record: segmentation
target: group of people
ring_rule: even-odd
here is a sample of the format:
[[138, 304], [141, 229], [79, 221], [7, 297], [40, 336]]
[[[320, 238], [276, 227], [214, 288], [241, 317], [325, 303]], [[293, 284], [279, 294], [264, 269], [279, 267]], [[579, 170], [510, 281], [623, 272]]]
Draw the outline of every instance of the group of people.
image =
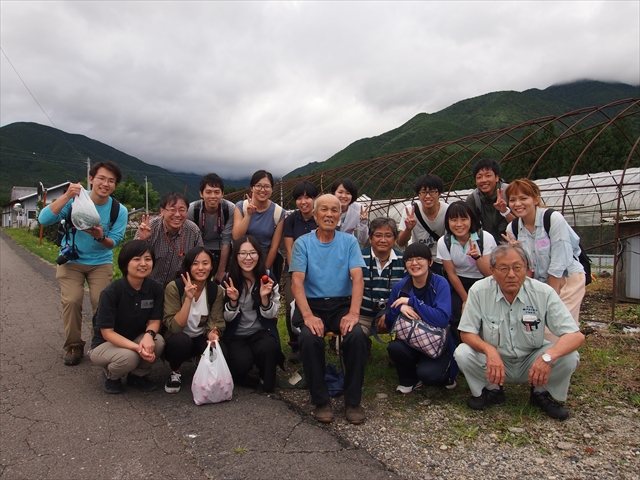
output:
[[[85, 279], [89, 286], [94, 314], [94, 335], [87, 356], [104, 369], [104, 391], [120, 394], [124, 389], [121, 378], [127, 375], [127, 384], [148, 392], [158, 386], [148, 378], [153, 361], [162, 356], [171, 368], [164, 390], [171, 394], [181, 390], [181, 365], [200, 356], [208, 342], [218, 341], [236, 383], [274, 391], [277, 369], [285, 360], [276, 324], [280, 301], [280, 284], [284, 290], [291, 362], [301, 361], [316, 420], [330, 423], [334, 418], [325, 376], [325, 338], [330, 332], [340, 338], [339, 347], [344, 369], [345, 414], [348, 422], [359, 425], [367, 418], [360, 400], [372, 335], [391, 333], [387, 351], [399, 377], [397, 391], [406, 395], [425, 385], [456, 389], [460, 369], [472, 393], [467, 406], [479, 410], [505, 401], [503, 385], [508, 382], [531, 384], [531, 402], [555, 419], [568, 418], [563, 402], [579, 358], [577, 349], [584, 341], [577, 322], [585, 287], [585, 273], [577, 258], [580, 240], [559, 212], [552, 212], [549, 228], [539, 190], [535, 183], [522, 178], [507, 185], [501, 181], [499, 164], [491, 159], [481, 159], [472, 167], [477, 187], [466, 200], [448, 204], [441, 199], [444, 183], [436, 174], [421, 175], [413, 186], [418, 200], [404, 210], [399, 227], [391, 217], [378, 217], [369, 222], [368, 208], [357, 202], [357, 186], [348, 178], [334, 181], [330, 194], [321, 195], [313, 184], [302, 181], [292, 190], [297, 209], [289, 214], [271, 200], [274, 184], [272, 174], [260, 169], [250, 180], [250, 195], [235, 205], [224, 199], [224, 183], [216, 173], [203, 176], [199, 187], [201, 199], [190, 204], [185, 196], [174, 191], [161, 196], [159, 216], [144, 216], [134, 239], [123, 246], [117, 261], [123, 276], [112, 283], [112, 248], [122, 240], [127, 216], [121, 210], [113, 222], [111, 194], [123, 176], [114, 162], [97, 162], [90, 171], [91, 197], [101, 217], [101, 226], [68, 235], [63, 244], [74, 248], [78, 257], [58, 266], [66, 338], [64, 364], [77, 365], [85, 354], [81, 334], [81, 308]], [[396, 336], [396, 322], [400, 317], [422, 322], [446, 332], [446, 346], [435, 358]], [[81, 186], [73, 183], [66, 193], [40, 212], [40, 222], [46, 226], [65, 219]], [[249, 375], [255, 365], [259, 378]]]

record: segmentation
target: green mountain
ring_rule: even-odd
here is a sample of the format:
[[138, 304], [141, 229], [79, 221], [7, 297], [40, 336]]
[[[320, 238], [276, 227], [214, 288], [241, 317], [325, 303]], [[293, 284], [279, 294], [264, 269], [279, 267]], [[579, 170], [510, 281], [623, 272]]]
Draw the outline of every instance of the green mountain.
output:
[[[323, 171], [360, 161], [407, 151], [446, 141], [456, 140], [475, 133], [500, 129], [545, 116], [564, 114], [585, 107], [602, 106], [621, 99], [640, 98], [640, 87], [619, 83], [608, 83], [587, 80], [567, 84], [551, 86], [543, 90], [531, 89], [523, 92], [507, 91], [491, 93], [458, 102], [434, 114], [420, 113], [401, 126], [378, 136], [358, 140], [323, 162], [314, 162], [298, 168], [287, 174], [285, 178], [293, 178]], [[637, 132], [640, 125], [634, 125]]]
[[104, 160], [112, 160], [120, 166], [125, 177], [131, 174], [138, 183], [144, 183], [145, 174], [155, 190], [161, 193], [172, 191], [184, 192], [186, 185], [188, 197], [192, 200], [198, 197], [198, 186], [201, 175], [176, 173], [157, 166], [151, 165], [100, 142], [81, 135], [67, 133], [57, 129], [35, 123], [18, 122], [0, 128], [0, 166], [2, 173], [0, 180], [0, 204], [8, 203], [12, 186], [34, 186], [39, 180], [46, 186], [52, 186], [68, 180], [75, 181], [86, 179], [86, 157], [90, 158], [92, 164]]

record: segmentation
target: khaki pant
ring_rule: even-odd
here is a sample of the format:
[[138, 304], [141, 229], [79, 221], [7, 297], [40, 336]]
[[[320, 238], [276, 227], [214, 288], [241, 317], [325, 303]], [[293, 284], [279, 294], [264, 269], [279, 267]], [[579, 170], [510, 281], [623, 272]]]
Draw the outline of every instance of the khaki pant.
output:
[[[143, 360], [137, 352], [126, 348], [118, 347], [108, 342], [104, 342], [89, 352], [90, 360], [96, 365], [105, 368], [107, 378], [111, 380], [116, 380], [129, 373], [141, 377], [146, 376], [150, 373], [153, 363]], [[162, 336], [157, 334], [154, 342], [155, 346], [154, 352], [156, 356], [156, 360], [162, 355], [165, 346], [165, 342]], [[144, 333], [132, 340], [136, 343], [139, 343], [144, 335]]]
[[82, 320], [82, 307], [84, 295], [85, 279], [88, 283], [93, 314], [97, 311], [100, 293], [110, 284], [113, 274], [113, 264], [106, 264], [94, 266], [77, 263], [66, 263], [57, 267], [56, 276], [60, 286], [62, 307], [62, 317], [65, 334], [65, 342], [63, 347], [65, 350], [72, 346], [85, 346], [81, 336]]
[[579, 316], [581, 304], [586, 292], [585, 279], [585, 274], [581, 273], [575, 273], [561, 279], [561, 284], [559, 296], [562, 301], [569, 310], [575, 321], [579, 326]]

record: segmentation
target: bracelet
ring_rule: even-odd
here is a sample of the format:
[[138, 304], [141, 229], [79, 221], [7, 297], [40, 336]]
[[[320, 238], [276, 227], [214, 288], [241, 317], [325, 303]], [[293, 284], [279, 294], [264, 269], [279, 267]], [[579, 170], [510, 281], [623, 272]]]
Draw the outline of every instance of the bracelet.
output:
[[106, 238], [106, 237], [104, 234], [102, 237], [98, 238], [94, 238], [94, 241], [97, 241], [99, 243], [103, 242]]
[[501, 215], [506, 218], [510, 213], [511, 215], [511, 211], [509, 207], [508, 206], [506, 212], [500, 212]]

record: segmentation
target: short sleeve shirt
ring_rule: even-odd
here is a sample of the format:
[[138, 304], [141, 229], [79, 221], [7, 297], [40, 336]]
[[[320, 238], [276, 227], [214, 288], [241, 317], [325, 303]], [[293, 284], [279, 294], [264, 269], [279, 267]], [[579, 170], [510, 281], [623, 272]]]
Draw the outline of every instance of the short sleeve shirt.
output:
[[[219, 209], [214, 215], [210, 215], [204, 208], [202, 200], [195, 201], [190, 204], [188, 212], [188, 219], [196, 224], [201, 229], [204, 225], [204, 230], [203, 241], [205, 248], [211, 251], [220, 251], [222, 245], [231, 245], [232, 233], [234, 218], [234, 213], [235, 205], [227, 200], [221, 199]], [[197, 205], [199, 208], [199, 218], [195, 219], [195, 209]], [[225, 224], [225, 211], [229, 213]]]
[[[250, 222], [245, 235], [251, 235], [255, 237], [263, 249], [269, 249], [278, 223], [281, 221], [285, 214], [284, 208], [282, 210], [277, 222], [274, 219], [276, 204], [272, 201], [268, 208], [263, 212], [256, 212], [251, 215]], [[240, 201], [236, 205], [244, 218], [245, 215], [243, 205], [244, 201]]]
[[[478, 233], [473, 233], [465, 245], [461, 245], [457, 240], [454, 235], [451, 235], [451, 248], [450, 252], [447, 248], [444, 236], [439, 239], [437, 247], [438, 257], [442, 260], [449, 260], [453, 262], [457, 275], [461, 277], [479, 279], [485, 276], [478, 270], [475, 259], [465, 253], [470, 249], [470, 241], [474, 241], [478, 245]], [[491, 251], [497, 246], [494, 237], [488, 232], [482, 230], [483, 238], [483, 248], [482, 255], [490, 255]]]
[[363, 259], [357, 239], [352, 235], [336, 231], [333, 240], [327, 243], [320, 242], [315, 233], [309, 233], [298, 238], [294, 243], [290, 271], [305, 273], [304, 287], [307, 298], [326, 298], [347, 297], [352, 294], [352, 284], [350, 274], [350, 270], [354, 268], [361, 268], [366, 266]]
[[525, 357], [545, 344], [544, 334], [546, 326], [555, 335], [559, 337], [579, 330], [571, 314], [552, 287], [533, 279], [526, 278], [512, 305], [506, 300], [498, 284], [493, 277], [488, 277], [475, 283], [468, 292], [468, 298], [459, 325], [459, 331], [477, 334], [486, 342], [497, 348], [502, 358], [516, 359]]
[[135, 290], [127, 281], [125, 277], [113, 282], [101, 292], [97, 314], [94, 321], [94, 336], [91, 345], [91, 349], [105, 342], [100, 329], [113, 329], [117, 333], [130, 340], [134, 340], [138, 336], [146, 331], [148, 322], [152, 320], [163, 320], [163, 310], [164, 290], [161, 284], [148, 278], [144, 280], [140, 290]]
[[[440, 208], [436, 218], [432, 221], [428, 219], [426, 214], [423, 210], [421, 202], [415, 202], [416, 206], [426, 223], [432, 231], [441, 237], [446, 233], [445, 226], [445, 216], [449, 205], [440, 200]], [[418, 242], [426, 244], [431, 250], [434, 261], [441, 263], [437, 256], [437, 240], [432, 237], [422, 225], [416, 217], [417, 223], [412, 230], [412, 242]], [[403, 212], [399, 228], [399, 232], [406, 230], [406, 222], [407, 212], [405, 208]]]

